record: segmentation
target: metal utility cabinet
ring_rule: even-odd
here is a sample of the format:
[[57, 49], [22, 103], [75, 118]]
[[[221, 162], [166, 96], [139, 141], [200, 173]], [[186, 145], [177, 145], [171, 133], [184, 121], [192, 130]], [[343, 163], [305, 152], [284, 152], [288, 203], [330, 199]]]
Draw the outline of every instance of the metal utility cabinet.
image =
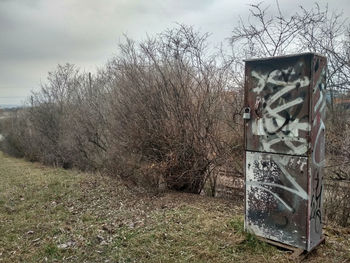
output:
[[323, 240], [322, 231], [322, 196], [323, 188], [322, 179], [324, 171], [325, 153], [325, 127], [324, 120], [326, 103], [325, 99], [326, 69], [326, 58], [315, 53], [307, 53], [297, 55], [251, 60], [245, 61], [245, 106], [244, 111], [245, 169], [245, 229], [261, 237], [309, 251], [316, 246]]

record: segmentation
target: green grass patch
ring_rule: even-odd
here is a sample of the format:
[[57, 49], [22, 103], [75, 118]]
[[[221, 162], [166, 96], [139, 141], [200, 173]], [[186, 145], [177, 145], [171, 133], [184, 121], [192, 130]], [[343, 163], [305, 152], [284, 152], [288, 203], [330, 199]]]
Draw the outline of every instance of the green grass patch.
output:
[[61, 259], [62, 257], [60, 255], [59, 249], [56, 244], [50, 243], [46, 245], [44, 249], [44, 256], [50, 259]]

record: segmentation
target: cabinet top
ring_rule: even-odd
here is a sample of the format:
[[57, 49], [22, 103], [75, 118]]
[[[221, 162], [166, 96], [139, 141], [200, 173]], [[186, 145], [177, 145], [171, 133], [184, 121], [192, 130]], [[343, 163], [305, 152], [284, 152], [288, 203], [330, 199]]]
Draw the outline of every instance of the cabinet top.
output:
[[304, 52], [306, 53], [301, 53], [293, 54], [278, 56], [269, 57], [259, 58], [254, 58], [242, 60], [245, 62], [257, 62], [262, 61], [275, 60], [288, 58], [292, 58], [304, 56], [313, 56], [324, 57], [324, 56], [318, 53], [314, 52]]

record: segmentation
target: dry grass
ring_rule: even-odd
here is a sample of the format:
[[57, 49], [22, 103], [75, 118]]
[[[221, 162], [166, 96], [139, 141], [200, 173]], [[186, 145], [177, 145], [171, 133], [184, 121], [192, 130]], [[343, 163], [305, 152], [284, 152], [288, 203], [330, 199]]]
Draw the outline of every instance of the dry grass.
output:
[[[72, 171], [50, 168], [5, 156], [0, 152], [0, 262], [288, 262], [288, 252], [279, 250], [259, 241], [255, 237], [245, 234], [243, 230], [241, 206], [228, 201], [189, 194], [167, 193], [156, 196], [139, 192], [133, 193], [114, 179]], [[329, 227], [325, 230], [328, 235], [327, 242], [309, 256], [307, 262], [350, 262], [350, 248], [349, 230]]]

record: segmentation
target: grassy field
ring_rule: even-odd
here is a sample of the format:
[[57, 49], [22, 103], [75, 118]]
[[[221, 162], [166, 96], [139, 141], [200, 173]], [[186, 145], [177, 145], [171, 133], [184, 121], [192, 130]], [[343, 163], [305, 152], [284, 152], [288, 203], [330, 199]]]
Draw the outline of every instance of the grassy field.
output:
[[[289, 252], [283, 251], [259, 241], [254, 237], [243, 232], [243, 211], [241, 205], [230, 201], [189, 194], [175, 193], [167, 193], [155, 195], [130, 190], [114, 179], [73, 171], [51, 168], [6, 156], [0, 152], [0, 262], [293, 262], [288, 260]], [[325, 230], [327, 242], [316, 250], [307, 258], [306, 262], [350, 262], [350, 230], [328, 227]]]

